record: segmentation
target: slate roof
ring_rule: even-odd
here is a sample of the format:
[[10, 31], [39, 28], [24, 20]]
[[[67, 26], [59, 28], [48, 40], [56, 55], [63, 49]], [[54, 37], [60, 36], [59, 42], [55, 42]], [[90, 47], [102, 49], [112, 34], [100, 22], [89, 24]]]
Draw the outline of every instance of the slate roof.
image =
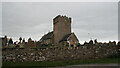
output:
[[50, 39], [53, 37], [53, 32], [54, 31], [50, 32], [49, 33], [44, 35], [40, 40], [40, 41]]
[[66, 35], [58, 42], [67, 41], [67, 38], [73, 33], [71, 33]]

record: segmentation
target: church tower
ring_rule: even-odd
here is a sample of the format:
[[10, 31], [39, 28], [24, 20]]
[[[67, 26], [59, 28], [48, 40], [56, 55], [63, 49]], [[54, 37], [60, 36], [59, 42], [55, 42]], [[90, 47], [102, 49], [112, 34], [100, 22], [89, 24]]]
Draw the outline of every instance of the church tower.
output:
[[71, 32], [71, 18], [64, 16], [59, 15], [53, 19], [53, 26], [54, 24], [53, 28], [54, 32], [53, 30], [54, 39], [53, 37], [54, 41], [54, 44], [59, 44], [59, 42], [66, 34], [70, 34]]

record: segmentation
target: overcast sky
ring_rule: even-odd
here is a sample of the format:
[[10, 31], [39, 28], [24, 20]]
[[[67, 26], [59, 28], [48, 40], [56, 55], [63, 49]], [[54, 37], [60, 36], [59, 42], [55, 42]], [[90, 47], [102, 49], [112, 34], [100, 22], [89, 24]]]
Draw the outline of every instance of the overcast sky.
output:
[[9, 37], [11, 37], [15, 40], [18, 40], [19, 37], [24, 37], [22, 38], [28, 39], [30, 36], [33, 40], [37, 40], [38, 41], [41, 37], [42, 36], [48, 32], [53, 30], [53, 18], [58, 15], [65, 15], [72, 18], [72, 25], [71, 23], [72, 28], [72, 32], [74, 32], [77, 36], [79, 40], [80, 43], [82, 43], [85, 41], [87, 41], [91, 39], [89, 38], [96, 39], [99, 41], [104, 41], [106, 42], [110, 40], [112, 41], [114, 40], [118, 40], [118, 3], [116, 2], [81, 2], [77, 3], [73, 2], [69, 3], [58, 3], [52, 2], [54, 3], [49, 2], [44, 3], [40, 2], [5, 2], [3, 3], [2, 4], [2, 32], [3, 36], [6, 35]]

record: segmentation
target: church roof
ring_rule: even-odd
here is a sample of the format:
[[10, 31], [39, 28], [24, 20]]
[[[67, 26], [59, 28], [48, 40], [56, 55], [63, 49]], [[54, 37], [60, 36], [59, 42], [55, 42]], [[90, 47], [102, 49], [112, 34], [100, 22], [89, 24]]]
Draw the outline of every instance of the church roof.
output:
[[40, 40], [40, 41], [48, 39], [51, 39], [53, 36], [53, 32], [54, 31], [50, 32], [44, 35]]
[[58, 42], [67, 41], [67, 38], [73, 33], [71, 33], [66, 35]]

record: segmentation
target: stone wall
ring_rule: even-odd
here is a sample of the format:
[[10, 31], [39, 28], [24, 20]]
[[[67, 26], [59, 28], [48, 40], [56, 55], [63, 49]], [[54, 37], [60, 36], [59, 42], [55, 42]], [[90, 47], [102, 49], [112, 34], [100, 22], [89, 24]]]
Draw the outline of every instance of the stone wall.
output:
[[45, 49], [41, 48], [27, 49], [18, 49], [14, 48], [16, 49], [11, 48], [7, 49], [3, 49], [2, 56], [3, 54], [3, 61], [10, 61], [17, 62], [32, 61], [47, 61], [62, 60], [69, 60], [80, 59], [78, 60], [83, 59], [92, 59], [99, 58], [108, 57], [110, 55], [116, 54], [117, 52], [117, 46], [114, 45], [113, 47], [113, 45], [109, 46], [98, 46], [94, 45], [92, 46], [82, 46], [75, 48], [43, 48]]

